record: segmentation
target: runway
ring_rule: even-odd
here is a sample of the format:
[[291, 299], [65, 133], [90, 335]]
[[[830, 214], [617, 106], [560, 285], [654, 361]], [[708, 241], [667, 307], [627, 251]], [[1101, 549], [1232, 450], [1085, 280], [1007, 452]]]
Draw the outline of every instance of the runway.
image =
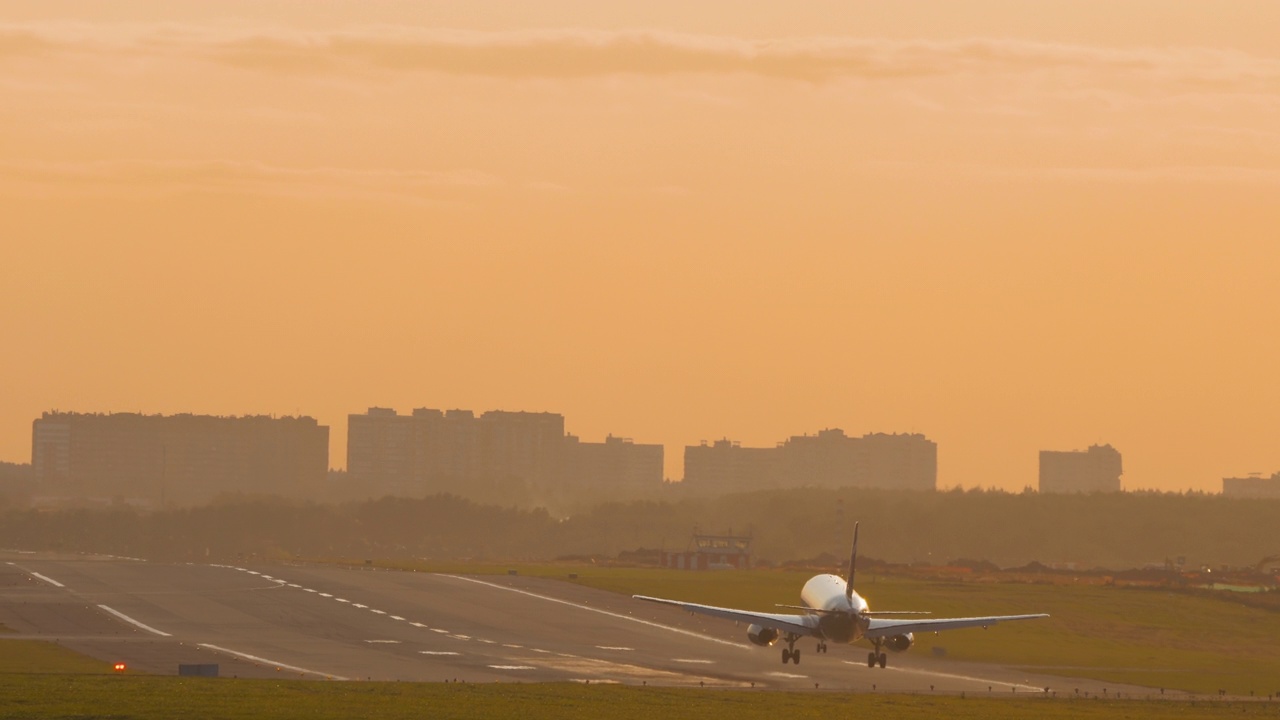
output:
[[175, 675], [179, 663], [219, 663], [221, 676], [387, 681], [466, 682], [600, 682], [677, 686], [877, 692], [1016, 694], [1045, 692], [1144, 695], [1149, 689], [1033, 674], [998, 666], [958, 663], [911, 653], [892, 654], [887, 670], [865, 667], [866, 647], [831, 647], [828, 654], [816, 654], [813, 641], [801, 641], [802, 663], [782, 665], [778, 648], [756, 648], [746, 641], [744, 627], [565, 582], [518, 576], [465, 576], [305, 565], [234, 565], [160, 564], [120, 558], [0, 552], [0, 623], [13, 631], [0, 637], [48, 639], [108, 663], [124, 662], [135, 671]]

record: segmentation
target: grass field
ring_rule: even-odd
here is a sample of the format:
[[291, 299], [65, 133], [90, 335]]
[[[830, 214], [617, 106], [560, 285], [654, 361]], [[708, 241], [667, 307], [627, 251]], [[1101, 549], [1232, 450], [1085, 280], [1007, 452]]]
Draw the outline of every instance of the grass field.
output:
[[[929, 653], [941, 647], [949, 659], [1020, 666], [1052, 674], [1211, 694], [1222, 690], [1235, 695], [1280, 695], [1280, 652], [1276, 651], [1275, 638], [1280, 637], [1280, 613], [1235, 602], [1232, 592], [1207, 595], [1128, 587], [1010, 583], [936, 582], [859, 575], [858, 588], [875, 610], [929, 610], [939, 617], [1044, 612], [1051, 618], [999, 626], [988, 631], [964, 630], [917, 636], [913, 653]], [[775, 571], [690, 572], [642, 568], [578, 567], [544, 565], [515, 567], [520, 574], [554, 578], [623, 594], [643, 594], [773, 612], [777, 603], [797, 604], [799, 589], [812, 573]], [[438, 572], [506, 574], [509, 566], [449, 565], [401, 566]]]
[[33, 640], [0, 639], [0, 674], [22, 673], [27, 674], [39, 673], [68, 674], [104, 674], [112, 672], [106, 663], [83, 655], [50, 642]]
[[0, 718], [128, 718], [141, 720], [181, 717], [214, 718], [347, 719], [352, 718], [517, 719], [564, 718], [635, 720], [694, 718], [700, 719], [764, 720], [868, 716], [883, 720], [935, 718], [1114, 718], [1180, 719], [1226, 717], [1276, 717], [1280, 703], [1236, 702], [1107, 701], [1066, 699], [1008, 699], [731, 691], [564, 684], [504, 684], [334, 683], [298, 681], [203, 679], [174, 677], [0, 674]]

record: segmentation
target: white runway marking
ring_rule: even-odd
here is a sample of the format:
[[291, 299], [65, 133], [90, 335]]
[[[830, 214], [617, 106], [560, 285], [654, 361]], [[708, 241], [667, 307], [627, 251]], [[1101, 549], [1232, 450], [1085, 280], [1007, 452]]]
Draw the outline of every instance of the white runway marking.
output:
[[415, 627], [421, 628], [425, 628], [429, 627], [424, 624], [416, 622], [411, 622], [410, 624]]
[[619, 651], [633, 651], [634, 648], [622, 646], [596, 646], [597, 648], [602, 650]]
[[146, 625], [105, 605], [99, 604], [99, 608], [124, 621], [151, 633], [164, 637], [170, 637], [170, 634], [156, 629]]
[[521, 665], [489, 665], [490, 668], [504, 670], [532, 670], [537, 669], [533, 666]]
[[791, 679], [803, 679], [808, 677], [803, 675], [789, 673], [777, 671], [767, 673], [768, 675], [776, 677]]
[[390, 618], [397, 621], [403, 621], [406, 619], [400, 616], [392, 615], [391, 615]]
[[706, 659], [695, 659], [677, 658], [672, 660], [674, 662], [688, 664], [714, 664], [714, 661]]
[[444, 634], [448, 634], [449, 631], [443, 629], [437, 628], [432, 628], [432, 631], [437, 633]]
[[374, 644], [400, 644], [401, 641], [397, 640], [387, 639], [372, 639], [364, 641], [367, 643]]
[[313, 589], [309, 588], [304, 588], [304, 591], [310, 593], [316, 593], [317, 591]]
[[33, 571], [27, 571], [33, 576], [58, 588], [64, 588], [65, 586], [61, 583], [49, 577]]
[[383, 615], [387, 614], [385, 613], [387, 612], [381, 610], [375, 609], [373, 609], [369, 610], [373, 613]]
[[250, 574], [255, 575], [260, 575], [260, 573], [256, 571], [246, 571]]
[[470, 636], [459, 634], [453, 634], [449, 636], [458, 639], [463, 640], [467, 640], [471, 639]]
[[357, 603], [353, 603], [352, 606], [356, 608], [363, 609], [367, 609], [368, 607], [369, 606], [363, 604]]
[[457, 656], [461, 654], [454, 651], [441, 651], [423, 650], [419, 652], [420, 654], [438, 656]]
[[503, 644], [502, 646], [506, 648], [515, 649], [523, 649], [523, 645], [513, 644]]
[[479, 638], [476, 640], [481, 643], [488, 644], [496, 644], [495, 641], [487, 639]]
[[329, 678], [334, 680], [343, 681], [348, 680], [348, 678], [289, 665], [229, 649], [205, 643], [200, 643], [199, 646], [245, 659], [254, 662], [272, 666], [282, 669]]
[[[985, 683], [995, 686], [1002, 686], [1014, 687], [1039, 692], [1043, 692], [1044, 688], [1017, 683], [1011, 683], [1004, 681], [995, 681], [977, 677], [930, 671], [897, 667], [891, 666], [883, 669], [893, 671], [909, 673], [967, 681]], [[862, 663], [852, 663], [857, 665]]]
[[719, 644], [742, 649], [749, 649], [747, 645], [728, 641], [713, 637], [647, 620], [584, 605], [557, 598], [468, 577], [456, 575], [443, 575], [443, 576], [487, 586], [494, 588], [569, 606], [644, 625], [665, 630]]
[[288, 587], [295, 588], [300, 588], [300, 585], [292, 583], [288, 583]]
[[349, 603], [350, 601], [346, 599], [340, 598], [335, 598], [336, 601], [340, 603]]
[[331, 594], [327, 593], [317, 593], [322, 597], [329, 598], [333, 597]]

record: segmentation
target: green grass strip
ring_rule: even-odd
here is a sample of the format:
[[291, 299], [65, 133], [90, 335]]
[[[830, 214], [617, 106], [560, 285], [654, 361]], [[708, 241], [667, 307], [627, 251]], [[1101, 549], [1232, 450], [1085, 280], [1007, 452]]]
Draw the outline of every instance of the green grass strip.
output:
[[541, 718], [634, 720], [696, 718], [700, 720], [764, 720], [844, 717], [989, 719], [1016, 718], [1145, 718], [1162, 719], [1276, 716], [1280, 703], [1180, 702], [1156, 700], [1128, 701], [1061, 699], [1005, 699], [825, 693], [763, 692], [565, 684], [485, 684], [349, 683], [298, 681], [204, 679], [149, 676], [0, 675], [0, 718], [125, 718], [141, 720], [195, 717], [215, 719], [264, 718], [311, 720], [362, 718], [392, 719], [500, 719], [537, 720]]

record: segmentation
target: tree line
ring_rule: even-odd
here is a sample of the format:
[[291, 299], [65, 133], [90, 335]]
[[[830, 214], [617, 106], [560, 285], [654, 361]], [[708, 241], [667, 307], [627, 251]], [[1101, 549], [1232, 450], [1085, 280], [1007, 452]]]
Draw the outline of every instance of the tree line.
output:
[[613, 557], [641, 549], [686, 550], [694, 533], [751, 535], [754, 556], [763, 565], [819, 557], [846, 558], [855, 520], [861, 523], [860, 553], [889, 562], [940, 565], [958, 561], [987, 561], [1006, 568], [1034, 562], [1120, 569], [1184, 560], [1189, 567], [1249, 566], [1280, 551], [1280, 500], [1245, 500], [1200, 493], [1127, 493], [1056, 495], [979, 490], [924, 492], [845, 488], [782, 490], [664, 500], [601, 503], [564, 518], [543, 511], [483, 504], [452, 495], [323, 504], [264, 497], [225, 497], [207, 506], [150, 512], [124, 508], [41, 511], [15, 508], [0, 511], [0, 547], [114, 554], [161, 560], [220, 561], [249, 558], [407, 559], [501, 561], [545, 561], [567, 556]]

